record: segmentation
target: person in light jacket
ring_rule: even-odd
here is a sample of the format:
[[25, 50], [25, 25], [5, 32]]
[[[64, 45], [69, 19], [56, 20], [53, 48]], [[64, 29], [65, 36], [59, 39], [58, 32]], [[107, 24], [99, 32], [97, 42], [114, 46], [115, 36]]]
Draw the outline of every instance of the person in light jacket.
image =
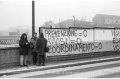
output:
[[36, 43], [38, 38], [37, 37], [37, 33], [34, 33], [34, 35], [31, 39], [30, 44], [32, 49], [33, 61], [33, 65], [37, 65], [37, 54], [36, 47]]

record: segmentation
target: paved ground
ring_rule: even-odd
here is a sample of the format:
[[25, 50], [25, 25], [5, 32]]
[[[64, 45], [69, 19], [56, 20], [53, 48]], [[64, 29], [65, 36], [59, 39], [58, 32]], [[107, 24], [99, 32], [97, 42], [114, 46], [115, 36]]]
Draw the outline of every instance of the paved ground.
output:
[[[24, 77], [27, 78], [92, 78], [90, 77], [95, 78], [120, 78], [120, 61], [116, 61], [118, 62], [114, 62], [106, 63], [108, 62], [102, 63], [93, 64], [89, 65], [81, 66], [77, 66], [65, 68], [61, 69], [63, 70], [61, 72], [58, 68], [58, 70], [53, 70], [52, 72], [52, 70], [46, 73], [38, 75], [37, 74], [32, 76]], [[37, 73], [39, 73], [38, 71]], [[113, 64], [110, 64], [111, 63]]]
[[[119, 74], [120, 69], [119, 65], [120, 67], [120, 59], [115, 61], [116, 60], [112, 61], [100, 62], [92, 63], [90, 62], [96, 61], [115, 59], [120, 58], [120, 56], [109, 56], [105, 57], [93, 58], [77, 60], [66, 61], [55, 63], [50, 63], [48, 64], [47, 62], [47, 66], [42, 67], [34, 66], [25, 67], [21, 68], [15, 69], [14, 68], [10, 70], [10, 69], [4, 71], [0, 71], [0, 73], [20, 71], [32, 70], [37, 69], [34, 72], [32, 71], [24, 73], [16, 74], [14, 74], [6, 76], [5, 75], [0, 78], [22, 78], [20, 77], [25, 78], [57, 78], [55, 77], [60, 78], [72, 78], [70, 77], [77, 78], [75, 77], [80, 78], [84, 77], [87, 78], [91, 78], [89, 77], [95, 78], [93, 77], [98, 78], [120, 78]], [[49, 68], [47, 69], [44, 68]], [[44, 69], [46, 70], [43, 70]]]

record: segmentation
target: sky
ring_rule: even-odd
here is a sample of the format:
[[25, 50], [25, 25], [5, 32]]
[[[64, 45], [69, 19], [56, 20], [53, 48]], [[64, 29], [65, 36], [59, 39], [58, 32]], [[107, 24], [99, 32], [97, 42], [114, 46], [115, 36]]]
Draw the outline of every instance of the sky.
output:
[[[97, 14], [104, 14], [115, 15], [119, 15], [120, 17], [120, 0], [34, 0], [35, 2], [35, 25], [39, 27], [47, 21], [51, 20], [55, 23], [57, 23], [64, 20], [69, 19], [73, 19], [73, 16], [75, 16], [75, 18], [81, 20], [79, 19], [84, 18], [88, 21], [92, 21], [92, 18]], [[9, 29], [11, 29], [15, 27], [23, 27], [23, 26], [27, 28], [32, 28], [29, 26], [32, 26], [32, 0], [0, 0], [0, 25], [1, 29], [0, 30]]]

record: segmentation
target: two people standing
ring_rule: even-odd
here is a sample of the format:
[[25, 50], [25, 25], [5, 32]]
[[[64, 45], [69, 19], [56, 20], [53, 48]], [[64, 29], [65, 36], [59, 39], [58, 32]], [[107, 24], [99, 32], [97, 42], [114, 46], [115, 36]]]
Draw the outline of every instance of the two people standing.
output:
[[47, 41], [44, 37], [43, 33], [40, 33], [39, 38], [37, 38], [37, 33], [35, 33], [33, 38], [30, 39], [30, 44], [27, 39], [27, 35], [24, 33], [23, 33], [19, 42], [20, 50], [20, 65], [23, 66], [27, 66], [27, 62], [28, 50], [30, 47], [32, 50], [33, 60], [33, 64], [36, 65], [43, 65], [44, 67], [45, 63], [45, 59], [46, 55], [45, 57], [46, 53], [45, 55], [45, 50], [47, 47], [46, 48], [47, 44]]

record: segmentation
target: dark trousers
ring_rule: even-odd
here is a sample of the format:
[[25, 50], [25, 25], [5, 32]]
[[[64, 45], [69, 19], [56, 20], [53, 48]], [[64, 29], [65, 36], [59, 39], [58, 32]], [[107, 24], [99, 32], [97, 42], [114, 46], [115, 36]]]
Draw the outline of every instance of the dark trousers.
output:
[[44, 67], [45, 63], [45, 55], [38, 55], [38, 62], [39, 66], [41, 63]]
[[37, 52], [32, 52], [33, 56], [33, 63], [34, 65], [37, 64]]

